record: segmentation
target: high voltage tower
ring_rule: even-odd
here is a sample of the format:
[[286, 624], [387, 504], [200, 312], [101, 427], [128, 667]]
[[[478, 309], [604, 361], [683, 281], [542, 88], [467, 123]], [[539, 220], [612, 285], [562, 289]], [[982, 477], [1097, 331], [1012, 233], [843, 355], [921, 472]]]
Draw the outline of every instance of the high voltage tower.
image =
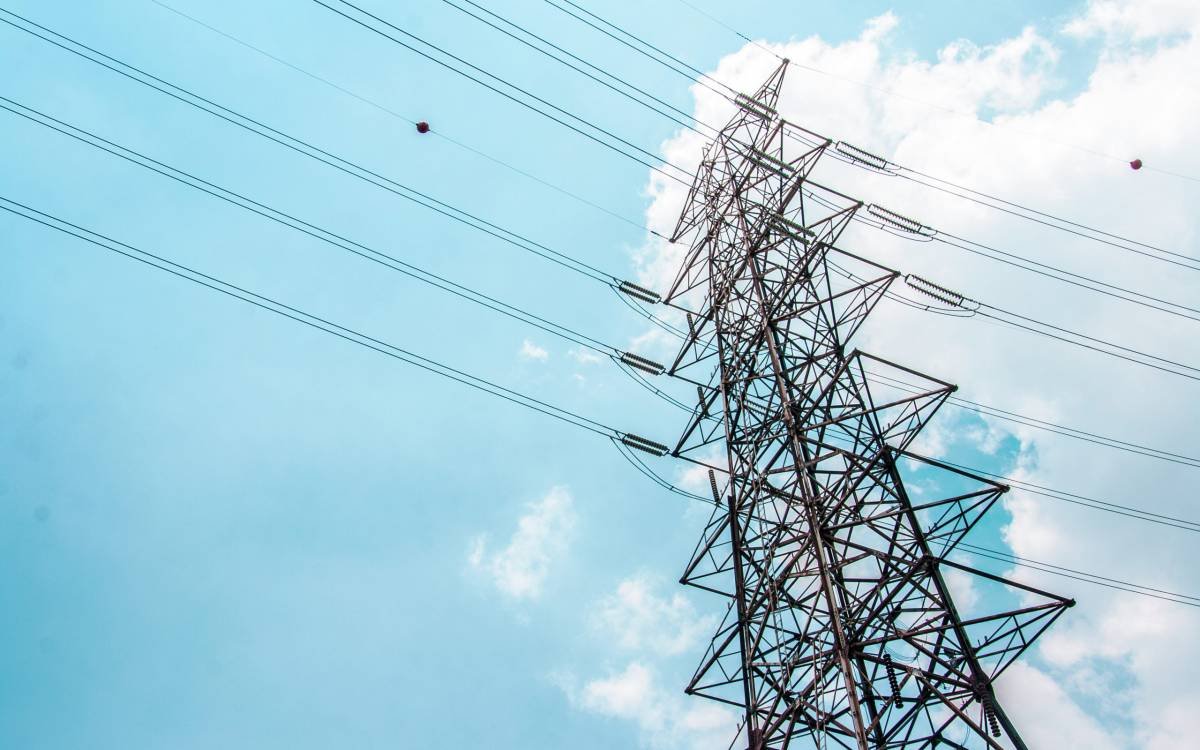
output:
[[[786, 61], [753, 97], [737, 96], [738, 111], [705, 152], [672, 239], [691, 243], [667, 301], [691, 300], [701, 306], [688, 319], [688, 337], [669, 371], [698, 385], [700, 404], [673, 452], [709, 465], [715, 508], [682, 581], [732, 600], [686, 692], [733, 704], [745, 713], [740, 745], [755, 750], [797, 747], [896, 748], [1027, 748], [995, 695], [994, 680], [1073, 602], [946, 559], [1008, 487], [909, 452], [910, 443], [956, 387], [846, 346], [898, 273], [834, 246], [859, 205], [807, 179], [829, 142], [792, 154], [776, 108]], [[1013, 606], [1005, 611], [981, 614], [955, 606], [948, 578], [970, 579], [986, 600]], [[923, 384], [917, 393], [886, 401], [868, 387], [867, 372], [889, 372]], [[944, 496], [910, 495], [899, 472], [901, 462], [914, 462], [937, 474]], [[823, 193], [820, 205], [805, 197], [813, 189]], [[715, 476], [729, 473], [722, 489]]]

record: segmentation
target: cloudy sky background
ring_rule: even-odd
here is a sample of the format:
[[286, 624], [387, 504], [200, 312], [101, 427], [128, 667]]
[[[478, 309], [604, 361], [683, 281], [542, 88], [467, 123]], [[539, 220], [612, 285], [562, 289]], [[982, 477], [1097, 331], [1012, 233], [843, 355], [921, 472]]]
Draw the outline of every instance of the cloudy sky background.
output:
[[[681, 693], [721, 607], [674, 584], [705, 514], [638, 476], [606, 442], [232, 302], [7, 215], [0, 218], [0, 564], [0, 744], [16, 747], [409, 746], [726, 748], [734, 716]], [[990, 12], [932, 2], [803, 9], [764, 0], [733, 9], [696, 2], [757, 41], [750, 45], [678, 1], [588, 5], [734, 87], [752, 91], [784, 55], [793, 61], [779, 108], [788, 120], [932, 174], [1196, 258], [1200, 182], [1154, 170], [1200, 176], [1200, 9], [1184, 0], [1015, 3]], [[310, 4], [172, 2], [178, 8], [390, 109], [365, 104], [146, 1], [82, 3], [16, 2], [3, 6], [609, 271], [664, 289], [678, 256], [638, 225], [669, 232], [685, 190]], [[668, 442], [684, 420], [586, 350], [470, 307], [5, 113], [0, 193], [617, 426]], [[226, 125], [6, 26], [0, 30], [4, 95], [595, 336], [661, 358], [669, 350], [607, 291]], [[1001, 686], [1009, 710], [1034, 747], [1177, 748], [1200, 734], [1196, 610], [1017, 568], [1012, 575], [1080, 601]], [[1119, 438], [1193, 455], [1197, 383], [975, 319], [935, 317], [884, 302], [856, 345], [959, 385], [962, 397]], [[1200, 362], [1193, 322], [1117, 302], [935, 243], [916, 243], [857, 226], [842, 244], [887, 265], [930, 278], [981, 301], [1185, 363]], [[1184, 518], [1196, 517], [1195, 470], [945, 410], [922, 449], [1055, 488]], [[1192, 534], [1016, 492], [976, 542], [1030, 558], [1188, 594], [1200, 592]], [[1195, 273], [1033, 225], [898, 179], [824, 161], [817, 180], [958, 235], [1173, 301], [1200, 307]], [[434, 0], [368, 8], [690, 169], [703, 140], [616, 98]], [[487, 4], [714, 125], [730, 117], [730, 104], [600, 37], [539, 1]], [[633, 226], [439, 137], [419, 137], [403, 118], [431, 120], [435, 130], [634, 221]], [[686, 486], [695, 479], [665, 462], [657, 468]]]

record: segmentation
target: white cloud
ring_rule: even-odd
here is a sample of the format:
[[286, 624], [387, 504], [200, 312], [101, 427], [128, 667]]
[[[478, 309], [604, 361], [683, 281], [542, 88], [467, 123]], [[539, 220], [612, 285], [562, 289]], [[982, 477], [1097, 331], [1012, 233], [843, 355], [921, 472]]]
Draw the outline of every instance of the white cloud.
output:
[[[1060, 52], [1053, 39], [1032, 28], [989, 47], [956, 40], [932, 59], [887, 48], [896, 17], [871, 20], [860, 38], [833, 46], [816, 37], [770, 46], [779, 56], [865, 83], [866, 87], [792, 67], [779, 106], [784, 118], [941, 177], [1200, 258], [1200, 186], [1151, 171], [1155, 168], [1200, 175], [1200, 85], [1200, 4], [1192, 0], [1092, 0], [1064, 29], [1074, 36], [1096, 37], [1101, 49], [1084, 87], [1068, 97], [1055, 98]], [[1016, 667], [1004, 682], [1014, 718], [1037, 747], [1189, 747], [1200, 733], [1200, 699], [1191, 672], [1200, 659], [1200, 616], [1186, 608], [1137, 598], [1018, 568], [1013, 573], [1030, 584], [1078, 598], [1039, 650], [1053, 668]], [[1191, 416], [1195, 384], [995, 325], [925, 314], [883, 303], [853, 345], [961, 385], [960, 397], [1163, 448], [1200, 444], [1200, 426]], [[937, 243], [912, 243], [867, 229], [851, 228], [840, 243], [883, 264], [925, 276], [987, 302], [1188, 363], [1200, 363], [1195, 325], [1008, 268]], [[1200, 306], [1195, 276], [1145, 258], [1053, 232], [896, 178], [879, 177], [825, 159], [813, 176], [817, 181], [963, 236], [1193, 307]], [[1151, 526], [1013, 490], [1003, 504], [1012, 517], [1003, 536], [1018, 555], [1189, 593], [1200, 591], [1200, 548], [1183, 532]], [[1021, 443], [1016, 478], [1182, 517], [1195, 517], [1195, 472], [1026, 428], [987, 419], [988, 429], [966, 436], [987, 452], [1009, 434]], [[714, 78], [752, 92], [778, 62], [757, 46], [749, 45], [719, 61]], [[665, 291], [673, 281], [684, 247], [652, 238], [636, 254], [639, 284]], [[651, 173], [647, 226], [669, 235], [688, 189]], [[1088, 718], [1079, 706], [1093, 700], [1083, 685], [1097, 674], [1117, 674], [1128, 712]], [[667, 159], [688, 169], [697, 165], [703, 138], [683, 132], [662, 146]], [[697, 118], [716, 125], [732, 115], [732, 104], [700, 87], [693, 88]], [[1124, 162], [1141, 157], [1148, 168], [1134, 173]], [[935, 450], [946, 442], [936, 433], [926, 438]], [[979, 114], [996, 124], [987, 125], [961, 113]]]
[[678, 690], [667, 690], [660, 686], [654, 669], [638, 661], [630, 661], [623, 671], [587, 682], [579, 690], [567, 688], [567, 695], [572, 704], [586, 711], [636, 723], [640, 745], [657, 750], [727, 750], [736, 732], [738, 719], [732, 712], [713, 702], [685, 698]]
[[488, 553], [486, 536], [479, 536], [472, 540], [467, 562], [472, 568], [489, 576], [498, 590], [514, 600], [529, 600], [538, 598], [554, 563], [564, 554], [574, 531], [576, 520], [572, 497], [565, 487], [554, 487], [542, 499], [527, 506], [527, 512], [519, 519], [516, 530], [507, 545], [494, 553]]
[[669, 596], [660, 596], [655, 592], [662, 587], [662, 581], [643, 573], [629, 578], [621, 582], [614, 593], [604, 598], [594, 611], [595, 620], [593, 625], [607, 637], [614, 639], [620, 647], [630, 650], [646, 650], [657, 655], [673, 655], [689, 651], [712, 633], [716, 625], [715, 616], [700, 616], [687, 598], [677, 592]]
[[1175, 0], [1093, 0], [1083, 15], [1072, 19], [1064, 27], [1064, 32], [1069, 35], [1085, 38], [1101, 35], [1126, 35], [1136, 40], [1188, 32], [1200, 25], [1200, 4]]
[[1022, 662], [1014, 663], [997, 684], [998, 697], [1008, 713], [1024, 720], [1019, 727], [1023, 738], [1030, 747], [1049, 748], [1087, 748], [1091, 750], [1114, 750], [1120, 746], [1093, 718], [1082, 711], [1050, 676]]
[[520, 357], [524, 359], [544, 362], [548, 360], [549, 354], [547, 350], [539, 346], [526, 338], [523, 342], [519, 352]]
[[580, 347], [570, 349], [567, 354], [572, 359], [577, 363], [581, 365], [592, 365], [602, 363], [605, 358], [591, 350]]

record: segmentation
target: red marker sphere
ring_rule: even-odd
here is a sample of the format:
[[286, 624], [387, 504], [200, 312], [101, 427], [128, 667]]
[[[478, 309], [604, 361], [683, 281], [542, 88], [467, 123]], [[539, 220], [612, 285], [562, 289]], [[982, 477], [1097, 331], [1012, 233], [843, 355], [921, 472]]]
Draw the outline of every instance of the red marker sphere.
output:
[[416, 123], [416, 129], [419, 133], [424, 134], [430, 132], [430, 126], [426, 121], [421, 121]]
[[1129, 163], [1131, 168], [1134, 170], [1138, 170], [1142, 168], [1143, 164], [1142, 159], [1134, 159]]

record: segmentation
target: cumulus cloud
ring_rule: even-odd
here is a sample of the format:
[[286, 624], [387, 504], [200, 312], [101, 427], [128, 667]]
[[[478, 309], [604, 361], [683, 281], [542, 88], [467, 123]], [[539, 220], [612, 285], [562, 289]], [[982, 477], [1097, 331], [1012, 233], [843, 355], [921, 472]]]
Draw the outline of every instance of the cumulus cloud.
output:
[[580, 687], [564, 685], [571, 704], [581, 709], [604, 716], [632, 722], [637, 726], [640, 745], [655, 750], [727, 750], [737, 730], [737, 719], [732, 712], [714, 703], [685, 699], [681, 691], [662, 688], [654, 668], [636, 660], [628, 663], [622, 671], [589, 681]]
[[522, 359], [546, 362], [549, 357], [549, 352], [544, 348], [525, 338], [518, 353]]
[[663, 588], [662, 582], [655, 577], [642, 573], [620, 582], [615, 592], [603, 599], [595, 610], [595, 627], [623, 648], [629, 650], [645, 649], [655, 654], [672, 655], [689, 651], [714, 630], [717, 621], [714, 616], [700, 616], [689, 600], [680, 593], [660, 596], [657, 592]]
[[715, 631], [716, 617], [700, 614], [683, 593], [661, 593], [667, 583], [647, 573], [638, 573], [619, 582], [615, 590], [588, 609], [589, 629], [628, 660], [623, 669], [594, 676], [582, 682], [561, 672], [555, 680], [575, 709], [633, 723], [640, 745], [655, 750], [725, 750], [738, 731], [738, 717], [727, 709], [712, 703], [685, 698], [681, 688], [679, 670], [673, 670], [667, 688], [661, 675], [674, 656], [692, 652]]
[[[769, 48], [792, 61], [779, 107], [783, 118], [922, 171], [1191, 256], [1200, 258], [1200, 186], [1153, 170], [1200, 175], [1200, 90], [1191, 71], [1200, 70], [1200, 6], [1192, 0], [1092, 0], [1062, 29], [1029, 29], [991, 46], [958, 39], [930, 59], [890, 47], [889, 33], [905, 19], [889, 15], [868, 22], [860, 38], [833, 45], [815, 36]], [[1045, 747], [1183, 747], [1200, 735], [1200, 693], [1194, 688], [1190, 666], [1200, 662], [1195, 612], [1017, 568], [1011, 574], [1035, 586], [1074, 596], [1078, 601], [1027, 664], [1007, 673], [1001, 684], [1019, 726]], [[1182, 405], [1195, 402], [1194, 383], [976, 319], [940, 318], [884, 302], [853, 345], [961, 385], [960, 396], [1033, 416], [1168, 449], [1200, 443], [1200, 427]], [[1126, 304], [933, 243], [913, 243], [860, 226], [847, 231], [840, 244], [891, 267], [925, 276], [989, 303], [1191, 364], [1200, 362], [1200, 340], [1190, 322]], [[947, 231], [1193, 307], [1200, 305], [1195, 276], [1159, 262], [1052, 231], [898, 178], [878, 176], [826, 159], [813, 179]], [[1200, 590], [1200, 551], [1183, 532], [1148, 526], [1014, 490], [1006, 496], [1004, 541], [1019, 555], [1184, 592]], [[1032, 429], [989, 419], [965, 436], [986, 453], [1013, 439], [1019, 448], [1014, 466], [997, 467], [1019, 479], [1182, 517], [1195, 517], [1194, 470], [1158, 463]], [[744, 91], [753, 91], [779, 62], [757, 45], [749, 45], [721, 60], [711, 75]], [[1057, 98], [1063, 33], [1099, 39], [1100, 51], [1082, 88]], [[635, 256], [639, 283], [658, 290], [670, 287], [685, 248], [651, 237]], [[688, 189], [651, 173], [648, 227], [669, 235]], [[1114, 675], [1128, 699], [1127, 713], [1089, 712], [1096, 699], [1085, 687], [1097, 674]], [[662, 146], [671, 162], [694, 169], [705, 141], [699, 135], [682, 132]], [[713, 125], [729, 120], [733, 105], [705, 89], [694, 86], [696, 116]], [[946, 450], [946, 426], [924, 438], [926, 450]], [[1125, 163], [1138, 156], [1148, 167], [1135, 173]], [[632, 686], [645, 675], [617, 674]], [[824, 76], [799, 66], [834, 72]]]
[[580, 347], [570, 349], [567, 353], [570, 358], [580, 365], [592, 365], [601, 363], [605, 360], [601, 355], [591, 350]]
[[479, 536], [472, 540], [467, 562], [473, 569], [486, 575], [501, 593], [514, 600], [533, 600], [540, 596], [553, 565], [566, 551], [576, 523], [572, 497], [565, 487], [553, 487], [542, 499], [527, 506], [527, 512], [519, 519], [516, 530], [503, 548], [489, 554], [487, 535]]

